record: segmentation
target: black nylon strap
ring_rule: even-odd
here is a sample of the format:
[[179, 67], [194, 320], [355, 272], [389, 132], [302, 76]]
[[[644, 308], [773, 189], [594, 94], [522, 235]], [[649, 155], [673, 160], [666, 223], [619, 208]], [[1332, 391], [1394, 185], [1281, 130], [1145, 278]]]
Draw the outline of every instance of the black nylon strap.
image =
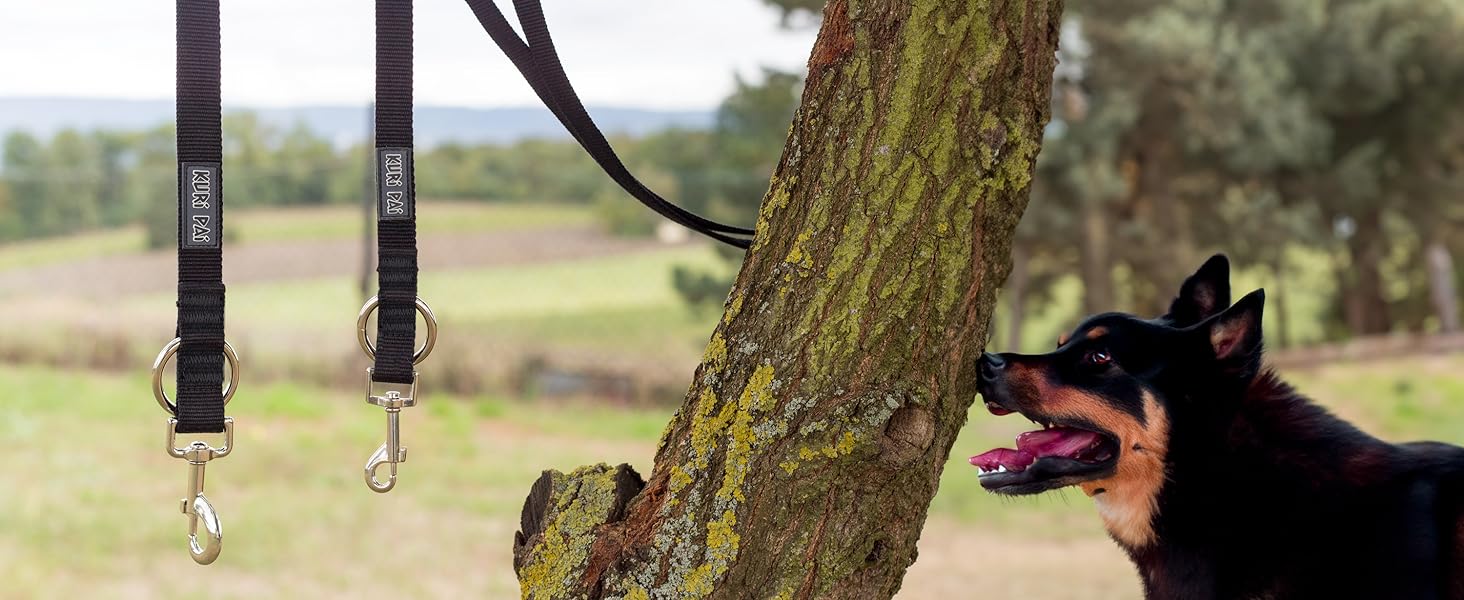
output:
[[177, 433], [221, 432], [224, 428], [224, 404], [222, 392], [224, 364], [224, 285], [222, 279], [222, 150], [220, 90], [220, 32], [218, 0], [176, 0], [176, 128], [179, 216], [177, 334], [182, 340], [177, 357]]
[[752, 236], [755, 230], [723, 224], [707, 219], [673, 204], [651, 190], [631, 174], [587, 112], [569, 80], [559, 59], [546, 23], [539, 0], [514, 0], [515, 10], [524, 29], [527, 41], [519, 37], [492, 0], [466, 0], [481, 25], [529, 84], [539, 98], [576, 140], [614, 181], [644, 205], [666, 218], [721, 242], [740, 248], [750, 247], [750, 240], [735, 236]]
[[408, 384], [412, 383], [418, 272], [417, 262], [414, 173], [411, 149], [413, 145], [412, 82], [413, 21], [411, 0], [376, 0], [376, 88], [375, 121], [378, 179], [378, 319], [376, 348], [372, 379], [379, 382]]

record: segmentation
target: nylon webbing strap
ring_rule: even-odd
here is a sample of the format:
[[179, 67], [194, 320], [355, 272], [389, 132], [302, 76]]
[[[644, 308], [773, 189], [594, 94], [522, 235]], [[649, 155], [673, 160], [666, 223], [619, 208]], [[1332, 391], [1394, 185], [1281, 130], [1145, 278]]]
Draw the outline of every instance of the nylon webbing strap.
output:
[[413, 161], [412, 66], [413, 33], [411, 0], [376, 0], [376, 91], [375, 120], [378, 190], [378, 301], [377, 342], [372, 377], [377, 382], [409, 384], [413, 381], [414, 347], [418, 272], [417, 259]]
[[492, 0], [466, 0], [481, 25], [529, 84], [539, 98], [584, 149], [614, 181], [644, 205], [666, 218], [721, 242], [740, 248], [749, 248], [750, 240], [738, 236], [752, 236], [753, 229], [731, 226], [707, 219], [673, 204], [648, 188], [630, 173], [588, 113], [567, 77], [548, 29], [539, 0], [514, 0], [515, 10], [524, 29], [527, 42], [516, 33]]
[[224, 312], [225, 290], [222, 278], [222, 248], [223, 205], [220, 82], [220, 29], [218, 0], [177, 0], [176, 130], [179, 205], [177, 334], [181, 341], [177, 358], [177, 433], [223, 432], [224, 428]]

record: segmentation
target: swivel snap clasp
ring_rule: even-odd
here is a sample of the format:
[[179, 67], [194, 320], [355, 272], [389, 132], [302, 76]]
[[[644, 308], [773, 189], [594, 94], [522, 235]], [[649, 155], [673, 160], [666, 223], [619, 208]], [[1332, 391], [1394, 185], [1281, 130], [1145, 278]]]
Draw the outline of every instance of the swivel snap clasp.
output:
[[[387, 439], [371, 456], [365, 465], [364, 476], [367, 486], [375, 492], [386, 493], [393, 489], [397, 480], [397, 464], [406, 461], [407, 449], [400, 444], [400, 410], [416, 404], [417, 372], [413, 372], [412, 383], [402, 384], [372, 381], [370, 376], [374, 370], [368, 368], [367, 391], [367, 403], [382, 407], [386, 411], [387, 423]], [[377, 479], [377, 470], [384, 465], [389, 466], [389, 477], [384, 481]]]
[[[393, 489], [397, 480], [397, 464], [406, 461], [406, 448], [400, 445], [400, 409], [415, 406], [417, 395], [417, 372], [413, 372], [410, 384], [373, 381], [374, 368], [367, 368], [367, 403], [384, 408], [387, 418], [387, 440], [369, 457], [364, 470], [364, 478], [369, 488], [378, 493], [384, 493]], [[415, 351], [412, 358], [412, 365], [418, 364], [428, 356], [434, 348], [437, 337], [437, 322], [430, 308], [421, 298], [416, 298], [414, 304], [416, 311], [421, 314], [426, 324], [425, 339], [422, 346]], [[363, 306], [359, 313], [357, 322], [358, 342], [368, 358], [375, 359], [375, 346], [371, 341], [367, 332], [370, 315], [379, 308], [379, 297], [373, 296]], [[377, 479], [377, 472], [383, 464], [389, 467], [389, 477], [384, 481]]]
[[[233, 450], [233, 419], [226, 417], [224, 421], [224, 444], [216, 447], [198, 439], [181, 448], [177, 444], [177, 418], [168, 418], [167, 452], [171, 456], [189, 461], [189, 479], [187, 495], [180, 501], [181, 512], [189, 517], [189, 531], [188, 535], [191, 558], [200, 565], [212, 564], [221, 553], [223, 532], [218, 515], [204, 493], [205, 469], [208, 462], [227, 456]], [[201, 521], [205, 534], [201, 544], [198, 530]]]
[[[189, 517], [189, 537], [190, 555], [199, 565], [208, 565], [216, 560], [222, 549], [222, 527], [216, 511], [204, 494], [205, 467], [209, 461], [227, 456], [233, 449], [233, 418], [225, 417], [223, 423], [223, 445], [215, 447], [201, 440], [195, 440], [183, 447], [177, 446], [177, 406], [168, 399], [163, 389], [163, 374], [168, 361], [178, 353], [182, 345], [182, 338], [175, 338], [163, 347], [152, 365], [152, 386], [155, 397], [162, 409], [175, 416], [167, 420], [166, 452], [171, 456], [189, 461], [189, 485], [187, 494], [180, 502], [181, 512]], [[232, 346], [225, 342], [222, 350], [229, 370], [228, 384], [222, 391], [223, 404], [227, 405], [236, 390], [240, 375], [239, 360]], [[198, 531], [201, 520], [205, 535], [201, 544]]]

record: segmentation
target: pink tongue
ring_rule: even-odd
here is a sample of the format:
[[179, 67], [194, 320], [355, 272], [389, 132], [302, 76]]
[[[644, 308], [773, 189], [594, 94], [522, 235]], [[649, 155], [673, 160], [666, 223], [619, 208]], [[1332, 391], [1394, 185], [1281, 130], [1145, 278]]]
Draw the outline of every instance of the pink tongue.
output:
[[1053, 428], [1022, 433], [1016, 439], [1017, 449], [998, 448], [970, 458], [968, 463], [987, 471], [991, 471], [1003, 466], [1009, 471], [1019, 472], [1024, 470], [1040, 457], [1061, 456], [1073, 458], [1099, 440], [1100, 436], [1095, 432], [1063, 427]]
[[992, 471], [1004, 465], [1008, 471], [1024, 471], [1037, 457], [1021, 450], [998, 448], [970, 458], [968, 463], [987, 471]]
[[1091, 446], [1100, 439], [1099, 434], [1085, 430], [1061, 427], [1056, 427], [1048, 429], [1026, 432], [1017, 436], [1016, 441], [1018, 449], [1038, 457], [1055, 456], [1074, 457], [1083, 450]]

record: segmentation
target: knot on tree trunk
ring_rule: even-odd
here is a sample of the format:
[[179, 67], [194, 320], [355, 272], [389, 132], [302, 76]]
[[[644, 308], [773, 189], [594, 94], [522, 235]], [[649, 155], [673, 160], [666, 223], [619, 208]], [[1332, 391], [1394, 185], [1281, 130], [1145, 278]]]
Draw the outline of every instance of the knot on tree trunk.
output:
[[545, 470], [532, 487], [521, 514], [521, 528], [514, 537], [514, 567], [520, 581], [524, 598], [597, 598], [600, 591], [599, 575], [614, 554], [595, 550], [605, 548], [601, 538], [618, 536], [612, 529], [624, 518], [627, 504], [645, 487], [642, 477], [627, 464], [612, 467], [603, 464], [581, 467], [567, 475], [555, 470]]
[[880, 439], [880, 458], [891, 466], [904, 467], [922, 457], [932, 444], [936, 433], [934, 418], [930, 411], [922, 407], [906, 406], [894, 412], [886, 426], [883, 435]]
[[974, 361], [987, 331], [1046, 123], [1062, 1], [830, 0], [800, 107], [758, 215], [757, 234], [684, 401], [662, 437], [649, 485], [626, 467], [589, 466], [567, 475], [548, 471], [532, 490], [516, 545], [516, 566], [524, 598], [645, 600], [888, 599], [898, 590], [956, 435], [976, 394]]

